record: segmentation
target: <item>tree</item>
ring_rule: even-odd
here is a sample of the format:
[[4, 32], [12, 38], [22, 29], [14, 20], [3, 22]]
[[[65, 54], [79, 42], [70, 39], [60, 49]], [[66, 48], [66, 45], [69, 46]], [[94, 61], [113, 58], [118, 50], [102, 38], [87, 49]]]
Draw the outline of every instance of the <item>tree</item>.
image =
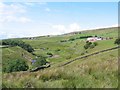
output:
[[6, 63], [5, 64], [4, 66], [3, 64], [3, 72], [9, 72], [7, 73], [19, 71], [24, 71], [28, 70], [29, 67], [28, 66], [25, 61], [17, 59], [18, 60], [10, 60]]
[[53, 54], [49, 52], [47, 52], [47, 56], [48, 54], [51, 58], [53, 55]]
[[33, 63], [33, 67], [38, 67], [46, 64], [47, 63], [46, 58], [47, 57], [40, 56], [39, 57], [34, 60], [37, 60]]
[[86, 41], [86, 44], [84, 46], [85, 49], [88, 49], [92, 43], [88, 41]]
[[67, 41], [74, 41], [75, 39], [76, 38], [71, 38]]
[[94, 43], [93, 45], [92, 43], [90, 46], [91, 49], [95, 47]]
[[94, 36], [97, 37], [97, 35]]
[[80, 39], [85, 39], [90, 37], [94, 37], [92, 36], [81, 36]]
[[87, 41], [86, 40], [86, 44], [84, 46], [85, 49], [91, 48], [91, 49], [98, 45], [98, 43], [96, 42], [92, 42], [94, 43]]
[[88, 41], [86, 43], [87, 45], [91, 45], [93, 43]]
[[115, 40], [114, 44], [118, 44], [119, 46], [120, 42], [120, 38], [119, 38]]
[[92, 43], [96, 46], [99, 44], [96, 42]]
[[11, 39], [7, 39], [2, 41], [2, 45], [7, 45], [14, 46], [18, 46], [26, 50], [31, 53], [31, 52], [35, 51], [34, 50], [31, 45], [27, 44], [21, 40]]
[[86, 43], [84, 46], [85, 49], [88, 49], [89, 47], [88, 43], [87, 45]]

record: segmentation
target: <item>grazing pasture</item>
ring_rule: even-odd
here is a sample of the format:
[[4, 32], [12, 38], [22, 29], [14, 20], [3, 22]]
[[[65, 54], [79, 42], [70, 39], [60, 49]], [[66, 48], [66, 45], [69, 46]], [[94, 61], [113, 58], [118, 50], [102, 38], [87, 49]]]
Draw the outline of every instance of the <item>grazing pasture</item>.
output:
[[[112, 28], [106, 28], [95, 30], [90, 30], [73, 33], [72, 33], [61, 35], [52, 36], [34, 37], [34, 39], [28, 38], [18, 38], [18, 40], [21, 40], [27, 44], [28, 44], [35, 50], [31, 53], [18, 46], [9, 47], [5, 47], [7, 48], [2, 47], [2, 66], [7, 68], [6, 64], [8, 61], [17, 59], [24, 60], [30, 68], [26, 71], [13, 72], [9, 73], [3, 72], [2, 76], [3, 78], [3, 87], [12, 88], [114, 88], [118, 87], [118, 49], [111, 50], [106, 52], [102, 52], [96, 55], [91, 56], [77, 60], [71, 63], [64, 66], [60, 67], [59, 66], [64, 64], [65, 63], [75, 59], [82, 56], [89, 55], [96, 52], [110, 48], [116, 47], [118, 45], [114, 44], [115, 41], [118, 37], [118, 30], [117, 26]], [[30, 61], [33, 60], [37, 60], [40, 56], [45, 57], [45, 60], [51, 65], [47, 68], [42, 69], [35, 71], [37, 72], [30, 72], [30, 71], [33, 67]], [[86, 43], [87, 38], [79, 38], [82, 37], [86, 37], [88, 36], [95, 36], [107, 38], [111, 38], [111, 39], [96, 41], [97, 44], [93, 47], [92, 47], [85, 49], [84, 47]], [[34, 64], [38, 66], [40, 65], [36, 64]]]

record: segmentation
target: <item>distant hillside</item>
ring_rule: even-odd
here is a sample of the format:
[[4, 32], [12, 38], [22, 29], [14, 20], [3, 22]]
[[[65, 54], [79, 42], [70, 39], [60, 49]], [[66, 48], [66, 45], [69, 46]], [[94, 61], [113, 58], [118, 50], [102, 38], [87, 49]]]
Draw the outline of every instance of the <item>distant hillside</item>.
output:
[[[36, 39], [48, 37], [57, 37], [55, 36], [59, 37], [65, 35], [74, 35], [78, 34], [87, 33], [89, 32], [93, 34], [99, 34], [100, 31], [100, 35], [101, 35], [107, 32], [108, 33], [116, 32], [117, 35], [118, 31], [118, 27], [110, 27], [108, 28], [103, 28], [95, 29], [85, 30], [73, 32], [63, 34], [59, 35], [51, 35], [39, 36], [29, 37], [19, 38], [22, 39]], [[111, 35], [112, 35], [112, 34], [111, 33]]]
[[[35, 51], [33, 53], [38, 56], [41, 55], [47, 57], [48, 57], [48, 61], [52, 62], [50, 63], [55, 63], [69, 60], [74, 58], [83, 54], [88, 54], [94, 51], [97, 51], [103, 49], [110, 48], [116, 46], [114, 43], [115, 40], [118, 36], [118, 29], [117, 27], [113, 27], [111, 28], [105, 28], [94, 30], [90, 30], [84, 31], [74, 34], [70, 34], [54, 36], [53, 37], [49, 36], [34, 37], [28, 38], [19, 38], [22, 40], [28, 44], [29, 44], [33, 47]], [[96, 48], [85, 50], [84, 47], [86, 40], [87, 39], [80, 39], [80, 37], [87, 36], [96, 36], [94, 35], [102, 37], [110, 37], [114, 38], [112, 40], [102, 41], [97, 42], [98, 44], [99, 45], [95, 47]], [[21, 53], [24, 52], [29, 53], [25, 51], [20, 51], [23, 49], [16, 47], [18, 48], [12, 47], [8, 48], [3, 48], [3, 60], [8, 60], [8, 57], [7, 59], [6, 55], [10, 50], [11, 52], [9, 53], [11, 53], [9, 57], [11, 58], [15, 57], [13, 52], [13, 55], [12, 52], [15, 48], [16, 52], [14, 53], [17, 53], [17, 48], [19, 51], [19, 53], [18, 52], [19, 57], [16, 58], [21, 58]], [[52, 57], [53, 58], [49, 57], [48, 53], [50, 53], [54, 56]], [[29, 56], [31, 54], [28, 54], [28, 55]], [[20, 53], [20, 55], [19, 54]]]
[[[97, 33], [98, 35], [98, 32], [105, 33], [103, 32], [111, 32], [115, 30], [115, 31], [118, 30], [118, 27], [111, 27], [107, 28], [103, 28], [95, 29], [85, 30], [74, 32], [72, 32], [64, 34], [65, 35], [73, 34], [71, 35], [77, 34], [86, 33], [84, 32]], [[108, 30], [109, 30], [110, 31], [108, 31]]]

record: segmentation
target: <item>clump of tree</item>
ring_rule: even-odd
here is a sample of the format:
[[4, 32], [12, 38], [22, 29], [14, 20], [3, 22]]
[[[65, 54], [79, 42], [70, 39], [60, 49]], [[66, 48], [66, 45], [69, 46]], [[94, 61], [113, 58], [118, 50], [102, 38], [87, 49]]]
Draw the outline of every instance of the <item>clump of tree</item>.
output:
[[[85, 39], [90, 37], [94, 37], [92, 36], [80, 36], [82, 37], [71, 38], [67, 41], [72, 41], [79, 39]], [[64, 41], [60, 41], [63, 42], [64, 42]], [[65, 41], [65, 42], [66, 42], [66, 41]]]
[[10, 73], [10, 72], [23, 71], [27, 71], [29, 67], [28, 66], [24, 60], [20, 60], [18, 59], [16, 60], [10, 60], [3, 64], [2, 71], [5, 72]]
[[88, 41], [87, 41], [85, 45], [84, 46], [85, 49], [88, 49], [92, 43]]
[[[59, 42], [63, 42], [74, 41], [78, 39], [85, 39], [90, 37], [94, 37], [92, 36], [81, 36], [79, 37], [71, 38], [67, 40], [62, 40]], [[96, 35], [96, 37], [97, 37], [97, 36]]]
[[86, 49], [90, 48], [91, 49], [98, 45], [98, 43], [96, 42], [92, 42], [94, 43], [87, 41], [85, 45], [84, 46], [85, 50]]
[[35, 58], [34, 62], [32, 62], [32, 65], [34, 68], [37, 67], [44, 65], [49, 62], [46, 61], [46, 57], [42, 56], [38, 56], [40, 57]]
[[67, 40], [62, 40], [59, 42], [67, 42]]
[[82, 36], [78, 38], [81, 39], [85, 39], [90, 37], [94, 37], [92, 36]]
[[120, 38], [119, 38], [115, 40], [114, 44], [120, 45]]
[[2, 41], [2, 45], [6, 45], [15, 46], [19, 46], [24, 49], [31, 53], [32, 52], [35, 50], [30, 46], [32, 45], [27, 44], [21, 40], [8, 39], [7, 39]]
[[74, 41], [75, 39], [76, 38], [71, 38], [67, 41]]

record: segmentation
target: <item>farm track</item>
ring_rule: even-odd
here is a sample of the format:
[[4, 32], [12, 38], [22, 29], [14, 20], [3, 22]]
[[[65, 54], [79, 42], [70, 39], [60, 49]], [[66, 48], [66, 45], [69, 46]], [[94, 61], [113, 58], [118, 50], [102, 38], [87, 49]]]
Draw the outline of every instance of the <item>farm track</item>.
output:
[[120, 46], [118, 46], [116, 47], [110, 48], [102, 50], [101, 51], [95, 52], [91, 54], [79, 57], [65, 63], [57, 67], [61, 67], [69, 64], [75, 61], [89, 57], [95, 55], [105, 52], [113, 50], [120, 48]]

